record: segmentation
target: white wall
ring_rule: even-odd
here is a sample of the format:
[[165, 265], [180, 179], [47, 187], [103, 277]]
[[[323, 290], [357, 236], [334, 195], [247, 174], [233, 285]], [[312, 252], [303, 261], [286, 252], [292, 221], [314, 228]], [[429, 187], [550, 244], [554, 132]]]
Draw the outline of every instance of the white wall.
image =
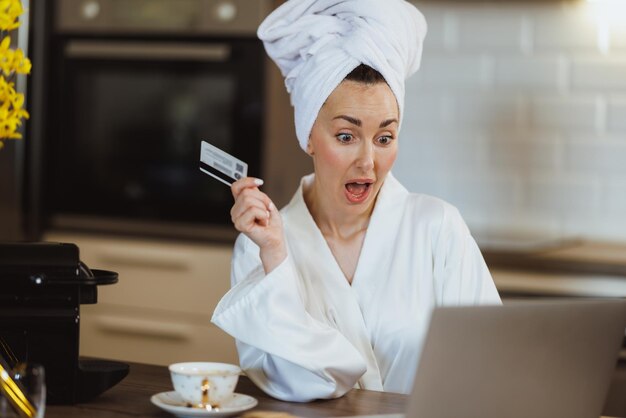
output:
[[442, 197], [458, 207], [472, 229], [493, 228], [506, 231], [528, 231], [626, 241], [626, 44], [626, 6], [608, 20], [599, 19], [597, 9], [583, 2], [508, 3], [504, 2], [478, 3], [418, 2], [418, 7], [426, 16], [429, 26], [421, 70], [407, 81], [406, 110], [400, 140], [400, 153], [394, 173], [409, 189]]

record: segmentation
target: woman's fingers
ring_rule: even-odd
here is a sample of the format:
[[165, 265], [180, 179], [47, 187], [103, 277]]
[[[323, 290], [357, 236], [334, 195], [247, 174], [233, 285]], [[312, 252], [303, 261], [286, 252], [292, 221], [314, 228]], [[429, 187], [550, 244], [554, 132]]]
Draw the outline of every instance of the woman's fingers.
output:
[[245, 202], [260, 201], [269, 211], [269, 207], [272, 200], [264, 193], [257, 189], [259, 188], [253, 187], [255, 188], [246, 188], [241, 191], [238, 196], [235, 203], [241, 200]]
[[255, 213], [259, 213], [262, 215], [255, 220], [257, 224], [265, 226], [268, 224], [267, 220], [270, 216], [269, 210], [270, 206], [274, 206], [270, 198], [258, 189], [258, 186], [263, 180], [248, 177], [235, 182], [231, 187], [232, 192], [235, 197], [235, 202], [231, 210], [231, 218], [236, 227], [237, 221], [242, 215], [252, 208], [256, 208]]
[[236, 195], [235, 202], [231, 210], [231, 218], [236, 227], [242, 231], [247, 231], [255, 225], [268, 226], [270, 215], [270, 207], [275, 207], [271, 200], [267, 195], [259, 190], [258, 185], [261, 179], [249, 178], [244, 178], [232, 184], [233, 195]]
[[242, 232], [251, 232], [255, 227], [259, 226], [267, 226], [269, 222], [270, 214], [267, 210], [256, 207], [250, 207], [238, 217], [232, 220], [236, 228], [236, 229]]
[[267, 208], [264, 203], [259, 200], [254, 200], [250, 202], [240, 201], [236, 204], [235, 204], [231, 210], [231, 218], [234, 223], [246, 213], [251, 210], [255, 209], [255, 213], [259, 213], [262, 215], [258, 220], [262, 221], [270, 218], [270, 212]]
[[263, 184], [263, 180], [258, 178], [250, 177], [246, 177], [241, 179], [234, 182], [231, 186], [231, 191], [234, 198], [236, 200], [242, 191], [248, 188], [257, 188]]
[[235, 201], [233, 205], [233, 209], [235, 210], [238, 208], [244, 208], [250, 206], [256, 206], [263, 207], [269, 210], [269, 198], [263, 193], [256, 189], [246, 189], [240, 193], [238, 197]]
[[261, 248], [277, 248], [276, 243], [281, 244], [283, 239], [282, 224], [279, 211], [268, 196], [257, 188], [263, 183], [262, 180], [248, 177], [248, 178], [241, 179], [231, 185], [231, 189], [235, 202], [231, 210], [231, 219], [236, 229], [244, 233], [251, 239]]
[[272, 219], [276, 217], [280, 217], [280, 214], [277, 208], [271, 200], [270, 200], [268, 205], [269, 213], [269, 218]]
[[269, 212], [269, 207], [273, 204], [268, 196], [256, 189], [246, 188], [239, 195], [231, 209], [231, 218], [235, 219], [238, 217], [250, 207], [256, 207]]

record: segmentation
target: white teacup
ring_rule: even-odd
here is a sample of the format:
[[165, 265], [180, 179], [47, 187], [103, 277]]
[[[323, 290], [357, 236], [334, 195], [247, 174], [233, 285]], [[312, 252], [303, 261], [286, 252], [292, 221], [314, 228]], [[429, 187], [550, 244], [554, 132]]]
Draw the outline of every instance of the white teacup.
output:
[[180, 395], [184, 402], [190, 404], [190, 406], [210, 409], [218, 407], [225, 401], [229, 400], [234, 392], [241, 369], [236, 365], [224, 363], [206, 362], [187, 362], [183, 363], [176, 363], [169, 366], [170, 374], [175, 391]]

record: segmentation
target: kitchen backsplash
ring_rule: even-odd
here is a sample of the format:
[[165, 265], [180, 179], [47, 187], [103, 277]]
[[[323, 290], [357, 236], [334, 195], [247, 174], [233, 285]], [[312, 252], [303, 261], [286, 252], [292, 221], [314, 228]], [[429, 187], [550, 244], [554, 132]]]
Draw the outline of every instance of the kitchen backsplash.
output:
[[395, 174], [410, 190], [439, 196], [457, 206], [472, 229], [535, 233], [626, 241], [626, 54], [626, 7], [605, 18], [590, 3], [469, 3], [427, 2], [417, 4], [429, 23], [421, 70], [407, 82], [406, 107]]

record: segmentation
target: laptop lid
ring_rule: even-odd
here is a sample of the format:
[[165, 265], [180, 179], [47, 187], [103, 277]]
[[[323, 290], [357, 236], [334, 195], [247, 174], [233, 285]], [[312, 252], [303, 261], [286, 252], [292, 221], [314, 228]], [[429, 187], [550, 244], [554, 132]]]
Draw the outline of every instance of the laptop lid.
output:
[[440, 418], [445, 417], [508, 418], [549, 417], [588, 418], [600, 416], [623, 338], [626, 325], [626, 300], [559, 300], [555, 301], [509, 302], [503, 306], [443, 307], [434, 309], [406, 413], [407, 418]]

